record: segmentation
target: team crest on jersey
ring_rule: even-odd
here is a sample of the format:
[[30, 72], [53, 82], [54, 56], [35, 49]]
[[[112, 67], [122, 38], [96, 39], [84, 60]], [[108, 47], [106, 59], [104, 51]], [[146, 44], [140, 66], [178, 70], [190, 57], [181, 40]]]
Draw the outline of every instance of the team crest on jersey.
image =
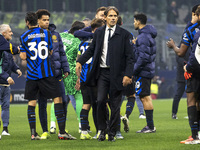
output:
[[135, 84], [135, 88], [140, 88], [140, 82], [138, 80]]
[[59, 42], [57, 40], [57, 36], [55, 35], [52, 36], [53, 42]]

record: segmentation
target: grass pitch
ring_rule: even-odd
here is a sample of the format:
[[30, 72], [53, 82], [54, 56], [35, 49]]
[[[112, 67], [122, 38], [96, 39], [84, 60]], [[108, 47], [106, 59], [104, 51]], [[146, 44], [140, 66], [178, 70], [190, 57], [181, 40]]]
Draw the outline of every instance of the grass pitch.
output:
[[[180, 100], [178, 115], [178, 120], [172, 120], [171, 117], [172, 99], [168, 99], [164, 100], [153, 100], [154, 108], [154, 123], [157, 129], [156, 133], [148, 134], [139, 134], [135, 131], [142, 129], [146, 124], [145, 119], [139, 119], [139, 113], [136, 104], [130, 118], [130, 130], [128, 134], [123, 131], [123, 123], [121, 129], [122, 135], [124, 136], [124, 140], [117, 140], [114, 142], [110, 142], [106, 141], [102, 142], [98, 142], [97, 140], [79, 140], [80, 135], [78, 132], [78, 123], [76, 115], [74, 110], [71, 104], [69, 104], [68, 109], [68, 118], [66, 127], [73, 136], [77, 137], [77, 140], [70, 141], [68, 140], [58, 140], [57, 134], [52, 135], [48, 140], [31, 141], [30, 136], [30, 131], [27, 116], [27, 105], [21, 104], [12, 104], [10, 110], [10, 119], [9, 132], [12, 136], [3, 136], [0, 142], [0, 150], [60, 150], [64, 149], [73, 150], [124, 150], [177, 150], [186, 150], [184, 149], [193, 150], [200, 150], [200, 145], [188, 145], [180, 144], [179, 142], [186, 139], [191, 134], [189, 126], [188, 120], [184, 118], [187, 114], [186, 100], [184, 99]], [[91, 112], [90, 115], [90, 124], [92, 133], [91, 134], [93, 137], [95, 134], [95, 130], [93, 122]], [[37, 120], [37, 133], [42, 134], [41, 127], [38, 118], [38, 110], [36, 110]], [[126, 101], [124, 101], [121, 111], [121, 114], [124, 115], [125, 111]], [[50, 104], [48, 104], [48, 113], [50, 113]], [[48, 120], [50, 120], [50, 116], [48, 114]], [[1, 130], [2, 132], [2, 125]]]

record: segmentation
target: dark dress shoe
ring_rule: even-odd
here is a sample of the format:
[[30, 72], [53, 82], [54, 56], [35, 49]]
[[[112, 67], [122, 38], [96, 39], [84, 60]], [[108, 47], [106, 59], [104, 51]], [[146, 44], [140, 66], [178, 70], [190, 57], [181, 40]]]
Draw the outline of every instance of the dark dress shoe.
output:
[[108, 141], [114, 142], [115, 140], [114, 136], [108, 136]]
[[105, 131], [101, 131], [101, 132], [98, 138], [98, 141], [104, 141], [105, 139]]

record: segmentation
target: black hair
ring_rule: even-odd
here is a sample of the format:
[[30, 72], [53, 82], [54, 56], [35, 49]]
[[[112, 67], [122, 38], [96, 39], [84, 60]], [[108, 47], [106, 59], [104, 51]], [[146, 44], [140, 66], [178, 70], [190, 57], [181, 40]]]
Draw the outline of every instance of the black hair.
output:
[[200, 4], [198, 4], [192, 7], [192, 11], [194, 14]]
[[137, 13], [139, 14], [135, 14], [134, 17], [136, 20], [140, 21], [141, 24], [146, 25], [147, 21], [147, 16], [146, 15], [142, 13]]
[[42, 15], [48, 15], [50, 18], [50, 12], [48, 10], [44, 9], [38, 9], [36, 12], [36, 13], [38, 17], [38, 19], [41, 19]]
[[118, 16], [118, 19], [117, 24], [120, 26], [123, 24], [122, 17], [120, 16]]
[[101, 19], [94, 18], [91, 23], [91, 27], [92, 31], [96, 28], [98, 28], [104, 25], [105, 23], [105, 21]]
[[195, 12], [195, 13], [198, 17], [200, 14], [200, 6], [198, 6]]
[[117, 14], [118, 16], [119, 14], [119, 12], [117, 8], [113, 6], [109, 6], [109, 8], [108, 6], [104, 13], [105, 16], [107, 16], [109, 11], [112, 10], [114, 10]]
[[28, 21], [31, 26], [36, 26], [37, 24], [38, 17], [37, 16], [34, 12], [27, 12], [25, 18], [26, 23]]
[[73, 34], [74, 32], [81, 29], [85, 27], [85, 24], [83, 22], [79, 21], [75, 21], [72, 25], [69, 31], [67, 32]]

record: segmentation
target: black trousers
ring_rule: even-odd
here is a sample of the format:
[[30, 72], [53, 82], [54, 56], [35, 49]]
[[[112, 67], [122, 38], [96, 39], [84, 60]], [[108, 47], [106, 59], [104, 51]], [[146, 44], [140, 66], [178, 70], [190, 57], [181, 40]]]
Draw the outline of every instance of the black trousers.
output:
[[106, 108], [106, 104], [109, 94], [109, 104], [111, 111], [111, 115], [109, 123], [109, 127], [108, 134], [110, 136], [115, 136], [117, 130], [117, 126], [119, 122], [120, 109], [121, 101], [122, 91], [114, 90], [113, 88], [111, 91], [110, 86], [110, 79], [112, 76], [112, 75], [110, 76], [110, 70], [101, 68], [100, 75], [98, 79], [97, 85], [98, 89], [97, 96], [97, 115], [98, 129], [101, 130], [105, 130], [107, 129], [107, 125], [106, 123], [107, 119]]
[[182, 97], [185, 90], [186, 82], [177, 82], [177, 89], [173, 100], [172, 109], [172, 113], [177, 114], [178, 110], [179, 103], [181, 98]]

